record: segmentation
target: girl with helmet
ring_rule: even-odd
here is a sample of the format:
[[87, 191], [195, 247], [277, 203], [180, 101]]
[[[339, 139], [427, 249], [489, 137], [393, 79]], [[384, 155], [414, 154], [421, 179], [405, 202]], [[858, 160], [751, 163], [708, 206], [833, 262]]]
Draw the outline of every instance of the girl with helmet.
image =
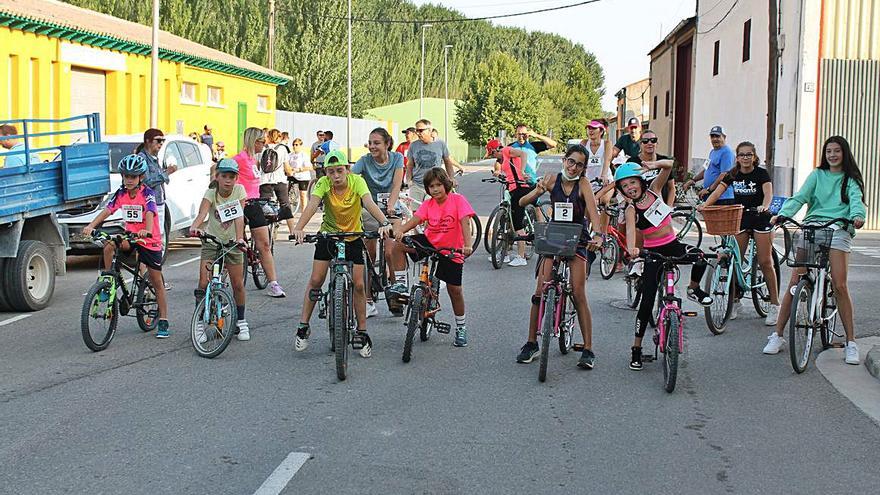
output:
[[[636, 246], [636, 229], [642, 233], [644, 249], [666, 256], [681, 256], [699, 249], [679, 243], [671, 223], [671, 208], [664, 201], [661, 192], [668, 179], [672, 169], [672, 161], [660, 160], [658, 161], [644, 161], [641, 165], [630, 162], [621, 165], [615, 173], [615, 186], [623, 195], [627, 203], [625, 211], [626, 223], [627, 250], [634, 256], [638, 256], [640, 251]], [[651, 316], [658, 288], [660, 263], [652, 260], [646, 260], [642, 276], [642, 295], [637, 317], [630, 369], [642, 370], [642, 339]], [[689, 287], [687, 291], [688, 298], [706, 307], [712, 303], [710, 295], [700, 289], [699, 285], [706, 269], [706, 262], [698, 262], [692, 267]], [[649, 185], [642, 175], [646, 171], [660, 170], [659, 176]]]
[[[244, 236], [245, 221], [244, 216], [244, 205], [247, 195], [243, 186], [237, 183], [239, 167], [234, 160], [223, 157], [216, 166], [216, 184], [209, 187], [202, 200], [199, 211], [190, 229], [190, 234], [194, 236], [202, 232], [202, 226], [207, 222], [205, 232], [215, 237], [223, 244], [235, 240], [241, 245], [245, 245]], [[237, 333], [236, 338], [240, 341], [250, 341], [249, 328], [245, 318], [244, 261], [244, 253], [238, 249], [225, 253], [225, 267], [229, 274], [237, 311]], [[208, 242], [202, 244], [198, 287], [194, 292], [197, 303], [204, 298], [205, 289], [211, 275], [210, 271], [213, 261], [218, 258], [221, 248], [215, 244]], [[197, 338], [202, 344], [208, 340], [204, 331], [197, 330]]]
[[[118, 171], [123, 177], [123, 182], [103, 211], [83, 229], [83, 235], [89, 235], [109, 217], [118, 210], [122, 210], [125, 231], [138, 235], [140, 239], [132, 246], [125, 240], [119, 248], [124, 252], [131, 252], [133, 247], [137, 253], [139, 262], [147, 267], [149, 278], [155, 290], [159, 309], [159, 317], [157, 338], [166, 338], [170, 336], [169, 328], [166, 293], [162, 276], [162, 238], [157, 217], [158, 211], [154, 191], [143, 183], [148, 166], [143, 156], [131, 154], [122, 158], [118, 165]], [[103, 250], [104, 266], [109, 267], [112, 263], [115, 247], [114, 242], [106, 242]]]

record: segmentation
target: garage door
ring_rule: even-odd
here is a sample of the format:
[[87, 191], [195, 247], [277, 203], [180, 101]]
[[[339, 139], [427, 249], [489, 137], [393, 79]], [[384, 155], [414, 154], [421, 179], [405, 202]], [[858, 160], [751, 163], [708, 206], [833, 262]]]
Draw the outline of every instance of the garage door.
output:
[[[106, 111], [106, 89], [105, 72], [96, 70], [77, 67], [71, 67], [71, 116], [87, 114], [96, 112], [100, 114], [101, 134], [104, 135]], [[85, 133], [81, 136], [85, 139]]]

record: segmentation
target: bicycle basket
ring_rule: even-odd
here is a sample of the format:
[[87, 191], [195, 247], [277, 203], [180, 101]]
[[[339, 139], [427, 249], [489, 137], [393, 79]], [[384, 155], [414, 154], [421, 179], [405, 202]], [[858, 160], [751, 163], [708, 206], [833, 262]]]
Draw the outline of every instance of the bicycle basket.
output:
[[544, 223], [538, 222], [535, 227], [534, 251], [543, 256], [549, 256], [572, 257], [575, 255], [580, 237], [584, 227], [580, 223], [557, 222], [548, 222]]
[[736, 235], [740, 230], [740, 226], [744, 207], [741, 205], [728, 205], [716, 206], [706, 206], [702, 211], [706, 226], [706, 232], [712, 235]]
[[821, 268], [827, 261], [827, 257], [822, 253], [827, 253], [832, 241], [835, 229], [830, 228], [812, 229], [800, 229], [796, 231], [792, 237], [792, 253], [787, 262], [790, 267], [804, 267]]

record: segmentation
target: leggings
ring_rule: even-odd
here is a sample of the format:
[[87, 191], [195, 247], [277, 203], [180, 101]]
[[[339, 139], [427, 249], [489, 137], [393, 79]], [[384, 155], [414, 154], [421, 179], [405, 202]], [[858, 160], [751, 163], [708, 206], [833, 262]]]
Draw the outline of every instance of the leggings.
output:
[[[660, 271], [662, 267], [661, 262], [654, 260], [645, 261], [642, 277], [642, 294], [638, 312], [636, 332], [636, 337], [643, 337], [647, 326], [651, 318], [659, 284]], [[666, 256], [682, 256], [689, 252], [694, 253], [703, 251], [695, 247], [683, 244], [676, 239], [668, 244], [645, 249]], [[702, 279], [707, 267], [704, 260], [693, 264], [690, 280], [697, 283]]]
[[513, 222], [513, 227], [516, 231], [525, 228], [525, 207], [519, 206], [519, 200], [534, 189], [531, 187], [527, 187], [521, 186], [510, 192], [511, 200], [511, 214]]

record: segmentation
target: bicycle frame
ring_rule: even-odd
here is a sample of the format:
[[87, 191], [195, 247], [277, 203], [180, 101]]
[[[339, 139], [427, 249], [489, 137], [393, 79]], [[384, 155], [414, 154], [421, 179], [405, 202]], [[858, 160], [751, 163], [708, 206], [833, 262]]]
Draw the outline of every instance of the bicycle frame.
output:
[[540, 323], [543, 319], [546, 309], [544, 302], [547, 293], [550, 288], [555, 288], [556, 292], [558, 296], [553, 309], [554, 313], [553, 337], [557, 339], [560, 335], [560, 329], [562, 321], [562, 311], [564, 298], [569, 297], [571, 292], [568, 259], [558, 257], [554, 257], [551, 272], [551, 278], [543, 284], [542, 290], [541, 303], [538, 309], [538, 322], [537, 335], [541, 335], [542, 330]]
[[657, 327], [659, 332], [659, 351], [664, 354], [665, 350], [667, 332], [671, 329], [667, 329], [665, 323], [666, 317], [669, 312], [673, 312], [677, 314], [679, 323], [678, 334], [678, 343], [683, 342], [683, 318], [684, 314], [681, 310], [681, 306], [682, 300], [675, 295], [675, 286], [676, 278], [675, 267], [673, 264], [671, 267], [664, 265], [663, 269], [665, 281], [664, 292], [662, 297], [663, 305], [660, 310], [657, 323]]
[[[107, 281], [110, 285], [110, 300], [112, 301], [118, 297], [117, 293], [121, 288], [122, 296], [120, 299], [120, 314], [127, 315], [130, 309], [136, 305], [134, 300], [136, 293], [137, 285], [143, 278], [139, 271], [140, 263], [135, 251], [136, 260], [135, 267], [131, 267], [119, 259], [119, 250], [123, 241], [127, 240], [131, 243], [135, 242], [131, 239], [124, 239], [119, 235], [108, 238], [107, 241], [115, 243], [115, 247], [111, 265], [108, 270], [104, 270], [98, 278], [99, 281]], [[125, 283], [122, 274], [123, 270], [131, 274], [132, 278], [130, 285], [130, 289]]]

